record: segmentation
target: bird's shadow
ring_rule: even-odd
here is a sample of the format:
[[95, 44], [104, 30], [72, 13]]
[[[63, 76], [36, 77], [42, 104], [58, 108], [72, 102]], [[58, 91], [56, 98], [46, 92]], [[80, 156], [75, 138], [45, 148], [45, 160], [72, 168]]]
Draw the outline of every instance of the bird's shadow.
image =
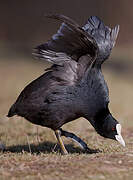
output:
[[[58, 145], [55, 143], [49, 141], [45, 141], [47, 142], [40, 143], [36, 145], [34, 144], [19, 145], [15, 145], [6, 147], [7, 148], [3, 151], [5, 152], [20, 153], [27, 152], [33, 154], [38, 154], [42, 153], [47, 154], [51, 153], [60, 152], [60, 150], [59, 145]], [[97, 153], [101, 151], [97, 149], [89, 149], [86, 151], [80, 148], [81, 147], [76, 147], [72, 144], [66, 144], [65, 146], [69, 154], [70, 152], [70, 154], [77, 153], [81, 154], [84, 153], [88, 154]]]

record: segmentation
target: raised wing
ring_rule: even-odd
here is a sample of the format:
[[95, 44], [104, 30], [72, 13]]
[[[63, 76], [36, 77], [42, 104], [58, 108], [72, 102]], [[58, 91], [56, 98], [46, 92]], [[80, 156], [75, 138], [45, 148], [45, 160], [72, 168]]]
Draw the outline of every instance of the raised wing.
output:
[[[44, 44], [40, 45], [35, 48], [35, 50], [34, 54], [38, 57], [54, 63], [55, 64], [60, 64], [67, 60], [67, 61], [72, 59], [76, 61], [78, 61], [78, 60], [81, 56], [89, 54], [94, 60], [96, 57], [98, 48], [96, 43], [93, 37], [86, 32], [86, 31], [82, 29], [79, 25], [69, 18], [63, 15], [47, 15], [48, 18], [52, 18], [58, 20], [63, 21], [63, 22], [60, 27], [56, 34], [52, 36], [51, 40], [50, 40]], [[65, 54], [66, 60], [64, 57]], [[54, 53], [54, 58], [53, 56]]]
[[112, 29], [107, 26], [105, 26], [103, 22], [97, 17], [95, 16], [93, 16], [89, 18], [86, 24], [82, 27], [84, 30], [85, 31], [94, 38], [98, 46], [99, 52], [98, 51], [97, 63], [101, 63], [106, 59], [108, 58], [110, 54], [112, 49], [114, 46], [118, 35], [119, 29], [119, 25], [116, 26]]
[[82, 28], [76, 23], [68, 17], [61, 15], [48, 15], [47, 17], [62, 21], [63, 22], [56, 34], [52, 36], [51, 40], [50, 40], [44, 44], [37, 46], [35, 50], [34, 54], [38, 57], [52, 63], [54, 65], [48, 69], [51, 73], [53, 79], [62, 84], [74, 84], [75, 82], [83, 77], [88, 67], [91, 67], [90, 64], [101, 64], [104, 60], [108, 58], [115, 43], [119, 30], [119, 26], [116, 26], [112, 31], [109, 27], [105, 26], [103, 22], [98, 18], [94, 16], [89, 18], [88, 22]]

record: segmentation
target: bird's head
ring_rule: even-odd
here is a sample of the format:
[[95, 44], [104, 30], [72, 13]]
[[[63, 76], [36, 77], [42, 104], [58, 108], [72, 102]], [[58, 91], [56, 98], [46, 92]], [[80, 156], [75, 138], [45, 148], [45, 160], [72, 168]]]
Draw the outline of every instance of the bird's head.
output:
[[108, 114], [106, 118], [104, 119], [102, 124], [99, 126], [98, 125], [97, 131], [100, 135], [106, 138], [110, 138], [111, 139], [116, 140], [121, 144], [124, 146], [125, 146], [125, 143], [123, 138], [121, 134], [121, 125], [117, 122], [119, 121], [115, 120], [111, 114]]

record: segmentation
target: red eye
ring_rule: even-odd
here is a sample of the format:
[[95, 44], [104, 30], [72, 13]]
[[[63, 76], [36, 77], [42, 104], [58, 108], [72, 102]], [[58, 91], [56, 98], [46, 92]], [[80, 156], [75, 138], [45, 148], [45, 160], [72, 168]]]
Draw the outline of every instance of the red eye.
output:
[[113, 131], [116, 129], [113, 127], [112, 130]]

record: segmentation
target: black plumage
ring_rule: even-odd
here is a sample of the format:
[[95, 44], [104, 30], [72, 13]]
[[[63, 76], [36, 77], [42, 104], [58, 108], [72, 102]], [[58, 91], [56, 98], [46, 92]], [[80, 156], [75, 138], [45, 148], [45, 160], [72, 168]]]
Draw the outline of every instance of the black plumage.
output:
[[[94, 16], [89, 18], [86, 24], [82, 27], [68, 17], [61, 15], [49, 15], [47, 17], [59, 20], [63, 22], [58, 31], [49, 41], [44, 44], [37, 46], [35, 49], [34, 55], [40, 58], [50, 62], [53, 64], [44, 74], [29, 84], [21, 93], [16, 101], [9, 110], [8, 117], [15, 115], [21, 116], [33, 123], [53, 129], [61, 146], [60, 136], [65, 134], [61, 128], [63, 124], [70, 122], [80, 117], [84, 117], [89, 120], [89, 121], [98, 133], [104, 137], [116, 139], [116, 135], [119, 135], [116, 127], [118, 123], [112, 116], [108, 108], [109, 100], [108, 88], [103, 76], [101, 69], [102, 63], [108, 58], [115, 43], [119, 30], [119, 26], [117, 26], [113, 29], [111, 29], [105, 25], [100, 19]], [[73, 138], [78, 142], [86, 149], [87, 145], [73, 133]], [[68, 152], [67, 151], [61, 147], [64, 154]], [[65, 136], [68, 137], [67, 131]]]

